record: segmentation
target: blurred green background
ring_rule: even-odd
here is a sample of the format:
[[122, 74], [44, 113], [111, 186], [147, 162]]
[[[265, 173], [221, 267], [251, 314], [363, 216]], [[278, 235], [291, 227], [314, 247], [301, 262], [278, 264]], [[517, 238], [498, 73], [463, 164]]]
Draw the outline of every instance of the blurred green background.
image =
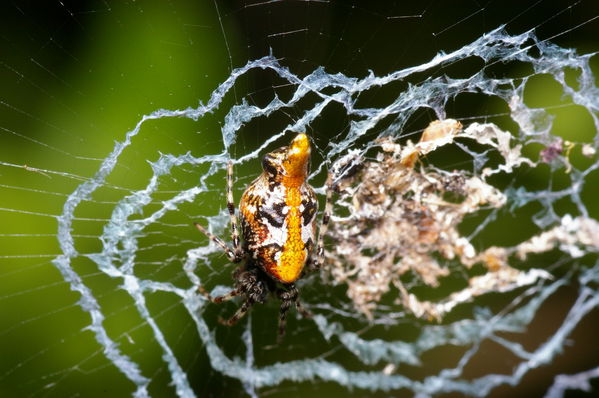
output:
[[[362, 77], [372, 70], [377, 76], [425, 62], [441, 51], [451, 52], [503, 23], [513, 35], [535, 28], [539, 36], [583, 53], [599, 50], [599, 7], [595, 0], [551, 2], [492, 1], [488, 2], [306, 1], [265, 2], [229, 1], [87, 1], [69, 2], [54, 0], [44, 2], [16, 1], [0, 4], [0, 380], [0, 397], [43, 396], [129, 396], [134, 388], [104, 356], [92, 333], [84, 330], [90, 319], [78, 306], [79, 295], [71, 291], [51, 261], [60, 251], [56, 237], [56, 216], [60, 214], [66, 197], [86, 178], [93, 176], [102, 160], [142, 116], [160, 108], [181, 109], [207, 102], [212, 91], [229, 76], [231, 69], [271, 53], [300, 78], [322, 65], [327, 72]], [[204, 155], [223, 151], [220, 128], [227, 109], [243, 99], [262, 107], [276, 95], [286, 99], [293, 90], [272, 73], [251, 73], [240, 80], [218, 111], [198, 121], [171, 119], [147, 123], [108, 180], [112, 186], [95, 193], [92, 201], [78, 208], [74, 225], [77, 247], [83, 254], [98, 251], [102, 243], [97, 239], [115, 203], [126, 192], [143, 188], [152, 172], [148, 162], [157, 160], [161, 153]], [[101, 303], [107, 330], [127, 354], [142, 365], [142, 373], [152, 378], [151, 396], [174, 396], [168, 372], [146, 326], [117, 282], [98, 271], [92, 262], [82, 257], [74, 266]], [[223, 174], [208, 182], [212, 191], [158, 223], [142, 241], [137, 274], [186, 286], [180, 259], [203, 238], [189, 224], [224, 207]], [[173, 347], [198, 397], [245, 396], [240, 384], [211, 370], [207, 356], [183, 307], [173, 296], [158, 294], [147, 297], [149, 306]], [[574, 345], [555, 364], [531, 373], [520, 387], [493, 392], [496, 396], [540, 396], [552, 382], [554, 373], [582, 371], [598, 364], [599, 348], [594, 339], [599, 318], [596, 312], [582, 323], [573, 337]], [[557, 117], [553, 133], [574, 141], [589, 141], [596, 135], [588, 113], [577, 107], [558, 107], [566, 102], [556, 85], [539, 78], [526, 92], [528, 105], [548, 108]], [[231, 151], [234, 157], [249, 152], [304, 112], [300, 105], [286, 113], [257, 121], [244, 128]], [[536, 231], [529, 216], [540, 209], [531, 206], [500, 222], [478, 245], [513, 244]], [[573, 285], [541, 313], [526, 337], [533, 346], [547, 337], [542, 332], [556, 326], [576, 295]], [[290, 319], [289, 326], [303, 328], [287, 348], [266, 350], [256, 355], [265, 363], [292, 359], [305, 341], [317, 356], [319, 341], [307, 322]], [[313, 161], [317, 163], [330, 138], [343, 134], [349, 124], [341, 109], [332, 109], [316, 122], [313, 133], [318, 150]], [[456, 118], [481, 117], [507, 112], [507, 105], [475, 97], [458, 99], [447, 108], [448, 116]], [[273, 396], [327, 395], [348, 396], [342, 388], [324, 383], [295, 385], [288, 382], [266, 392]], [[178, 170], [163, 182], [156, 201], [172, 197], [172, 192], [193, 186], [208, 165]], [[270, 306], [254, 314], [256, 348], [274, 342], [276, 306]], [[229, 355], [244, 355], [237, 330], [219, 329], [217, 339]], [[206, 276], [214, 285], [230, 283], [229, 269], [220, 257]], [[435, 71], [433, 75], [468, 76], [483, 65], [474, 61]], [[386, 104], [402, 86], [366, 95], [361, 106]], [[590, 177], [584, 198], [592, 217], [598, 218], [596, 177]], [[236, 172], [238, 193], [260, 169], [257, 161]], [[546, 188], [548, 169], [522, 176], [524, 186]], [[524, 65], [499, 65], [489, 73], [515, 77], [529, 72]], [[408, 127], [415, 131], [437, 117], [424, 111]], [[233, 307], [209, 310], [208, 319], [228, 313]], [[568, 176], [553, 174], [555, 186], [567, 184]], [[417, 83], [428, 76], [413, 76], [408, 82]], [[492, 346], [485, 351], [489, 356], [499, 355]], [[372, 396], [366, 392], [354, 391], [356, 396]], [[566, 203], [561, 212], [574, 211]]]

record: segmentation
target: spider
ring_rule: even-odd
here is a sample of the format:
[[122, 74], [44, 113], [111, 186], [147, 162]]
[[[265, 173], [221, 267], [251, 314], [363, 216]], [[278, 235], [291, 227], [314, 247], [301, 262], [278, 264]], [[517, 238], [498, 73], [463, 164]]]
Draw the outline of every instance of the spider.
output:
[[[299, 293], [294, 282], [300, 278], [305, 265], [312, 270], [318, 269], [322, 264], [324, 256], [323, 239], [330, 218], [331, 202], [331, 190], [327, 188], [325, 209], [319, 230], [318, 239], [316, 243], [316, 216], [318, 204], [313, 188], [307, 183], [310, 155], [310, 143], [306, 134], [300, 133], [289, 144], [265, 155], [262, 161], [263, 173], [251, 183], [242, 196], [239, 205], [243, 243], [240, 242], [233, 195], [233, 163], [229, 161], [227, 169], [227, 206], [230, 217], [233, 248], [229, 247], [223, 240], [209, 232], [197, 222], [193, 225], [221, 248], [232, 263], [244, 262], [233, 272], [234, 288], [224, 296], [212, 297], [200, 286], [200, 290], [211, 302], [220, 303], [241, 295], [243, 302], [232, 317], [222, 323], [232, 327], [256, 303], [265, 303], [270, 293], [275, 294], [281, 301], [279, 316], [278, 338], [279, 342], [285, 333], [287, 312], [293, 304], [303, 317], [311, 317], [311, 313], [303, 307], [299, 299]], [[330, 175], [326, 182], [328, 188], [331, 179]]]

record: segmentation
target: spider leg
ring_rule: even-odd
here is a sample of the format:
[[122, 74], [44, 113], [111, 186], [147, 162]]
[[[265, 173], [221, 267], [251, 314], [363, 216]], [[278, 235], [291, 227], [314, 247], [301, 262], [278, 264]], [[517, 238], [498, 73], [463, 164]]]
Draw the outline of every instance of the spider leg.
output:
[[235, 256], [236, 262], [240, 261], [243, 257], [243, 252], [240, 241], [237, 218], [235, 214], [235, 207], [233, 193], [233, 163], [230, 159], [227, 165], [227, 207], [229, 212], [233, 245], [233, 251]]
[[287, 291], [282, 289], [277, 289], [277, 295], [281, 301], [279, 316], [279, 321], [277, 341], [279, 343], [281, 343], [285, 334], [286, 328], [286, 321], [287, 313], [290, 307], [294, 300], [293, 296], [291, 291]]
[[227, 320], [220, 318], [219, 319], [220, 322], [228, 326], [232, 326], [237, 323], [237, 321], [243, 317], [253, 305], [254, 303], [255, 302], [248, 297], [243, 302], [236, 312], [235, 312], [233, 316]]
[[199, 292], [210, 301], [216, 303], [221, 303], [232, 299], [238, 296], [244, 297], [244, 300], [232, 317], [227, 320], [219, 317], [219, 322], [228, 326], [232, 326], [247, 313], [252, 306], [257, 302], [262, 303], [266, 301], [268, 291], [264, 283], [260, 278], [256, 268], [247, 269], [243, 266], [237, 268], [233, 273], [233, 277], [236, 281], [235, 288], [222, 296], [212, 297], [203, 287], [199, 286]]
[[310, 311], [306, 310], [304, 306], [301, 303], [298, 296], [295, 301], [296, 310], [305, 318], [312, 318], [312, 314]]
[[276, 293], [281, 302], [279, 318], [278, 338], [277, 339], [278, 343], [280, 343], [284, 336], [286, 328], [286, 320], [288, 311], [292, 304], [294, 304], [298, 312], [304, 317], [310, 318], [313, 315], [303, 307], [299, 300], [299, 293], [294, 283], [287, 285], [287, 290], [279, 288]]
[[237, 263], [244, 259], [244, 254], [241, 245], [239, 236], [237, 218], [235, 214], [235, 208], [233, 194], [233, 165], [232, 161], [229, 161], [227, 167], [227, 206], [230, 218], [233, 246], [233, 250], [220, 238], [214, 235], [201, 225], [194, 222], [194, 226], [222, 249], [230, 261], [234, 263]]
[[208, 293], [202, 285], [198, 289], [200, 293], [201, 294], [210, 301], [214, 303], [220, 303], [231, 300], [232, 299], [238, 296], [242, 293], [240, 289], [238, 288], [232, 290], [226, 294], [220, 296], [214, 297], [211, 296], [209, 292]]
[[316, 255], [315, 259], [311, 261], [310, 268], [313, 270], [318, 270], [324, 262], [324, 237], [327, 231], [332, 211], [333, 202], [332, 204], [333, 184], [333, 175], [330, 171], [325, 184], [326, 190], [325, 207], [323, 213], [323, 215], [318, 234], [316, 249]]
[[242, 258], [238, 258], [236, 252], [231, 249], [224, 241], [207, 230], [203, 226], [198, 223], [194, 222], [194, 226], [201, 232], [206, 235], [209, 239], [215, 243], [222, 249], [229, 260], [230, 261], [235, 263], [241, 261]]

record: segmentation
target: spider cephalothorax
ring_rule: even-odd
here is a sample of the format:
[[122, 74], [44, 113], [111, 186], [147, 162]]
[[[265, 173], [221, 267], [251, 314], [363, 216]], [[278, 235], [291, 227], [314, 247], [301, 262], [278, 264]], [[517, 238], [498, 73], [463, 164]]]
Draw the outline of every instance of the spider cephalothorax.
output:
[[242, 196], [239, 207], [244, 244], [240, 244], [232, 192], [232, 162], [228, 166], [228, 176], [227, 203], [231, 219], [233, 251], [220, 239], [211, 234], [198, 224], [195, 224], [198, 229], [206, 234], [222, 248], [232, 262], [245, 261], [233, 274], [235, 281], [235, 288], [226, 295], [212, 298], [208, 295], [212, 302], [222, 302], [241, 295], [244, 299], [240, 308], [226, 323], [231, 325], [241, 318], [254, 303], [265, 302], [270, 292], [274, 292], [282, 301], [280, 311], [279, 334], [284, 334], [286, 313], [293, 303], [303, 316], [309, 316], [308, 312], [301, 306], [294, 283], [300, 276], [306, 264], [316, 269], [322, 261], [322, 238], [325, 226], [328, 221], [327, 207], [320, 232], [320, 240], [316, 245], [316, 215], [318, 204], [314, 191], [307, 181], [310, 156], [310, 143], [306, 134], [298, 134], [288, 146], [280, 148], [265, 155], [263, 159], [263, 173], [251, 183]]

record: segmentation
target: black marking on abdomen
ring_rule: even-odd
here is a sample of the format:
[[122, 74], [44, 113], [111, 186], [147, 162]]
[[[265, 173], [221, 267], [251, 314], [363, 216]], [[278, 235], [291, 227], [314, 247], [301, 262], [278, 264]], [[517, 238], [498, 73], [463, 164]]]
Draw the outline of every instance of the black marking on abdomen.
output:
[[302, 205], [303, 203], [304, 209], [302, 213], [301, 213], [303, 221], [303, 225], [306, 226], [310, 224], [313, 220], [317, 209], [317, 202], [313, 200], [309, 200], [312, 198], [302, 200]]
[[272, 208], [262, 207], [258, 208], [256, 215], [259, 219], [263, 218], [267, 220], [272, 226], [278, 228], [282, 228], [284, 223], [285, 217], [283, 210], [285, 206], [285, 203], [278, 203], [274, 204]]

